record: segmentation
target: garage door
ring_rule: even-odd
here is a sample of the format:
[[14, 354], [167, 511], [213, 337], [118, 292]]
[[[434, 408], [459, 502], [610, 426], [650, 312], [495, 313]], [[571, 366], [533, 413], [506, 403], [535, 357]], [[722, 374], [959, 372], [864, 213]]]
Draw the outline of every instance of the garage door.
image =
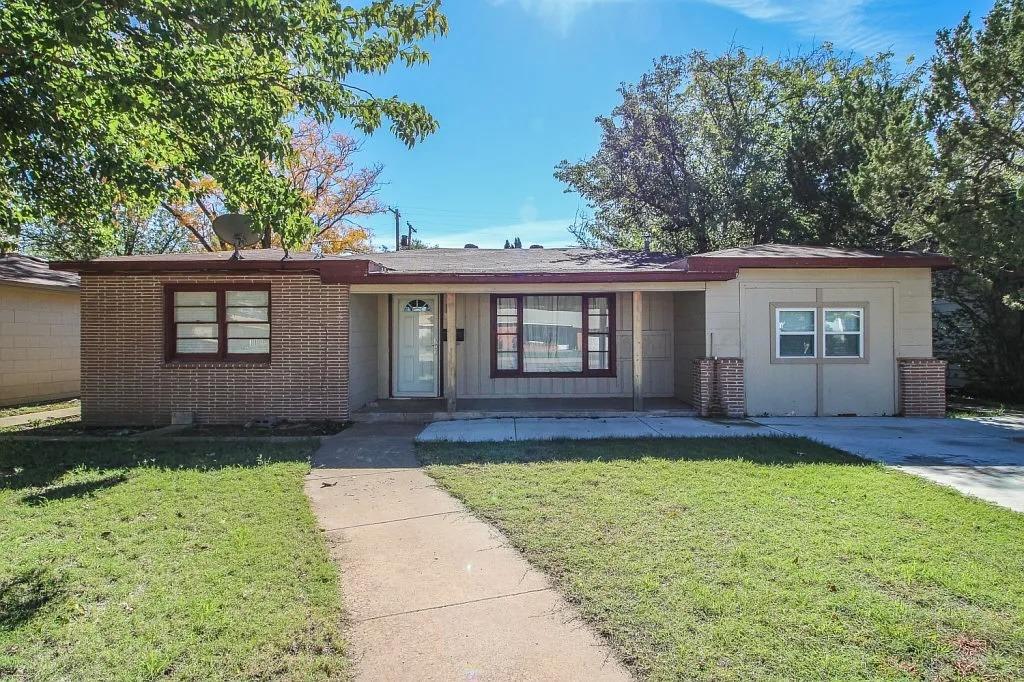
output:
[[830, 283], [825, 286], [787, 284], [783, 285], [745, 284], [742, 295], [743, 351], [748, 413], [752, 415], [890, 415], [895, 413], [895, 383], [893, 331], [893, 288], [889, 286], [866, 286], [856, 283]]

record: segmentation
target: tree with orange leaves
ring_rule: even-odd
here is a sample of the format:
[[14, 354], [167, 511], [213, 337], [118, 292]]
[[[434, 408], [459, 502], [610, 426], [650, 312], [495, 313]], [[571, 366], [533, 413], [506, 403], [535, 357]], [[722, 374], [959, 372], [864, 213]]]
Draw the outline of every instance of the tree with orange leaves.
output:
[[[383, 209], [376, 198], [382, 166], [378, 164], [357, 169], [353, 158], [361, 147], [356, 139], [341, 133], [331, 133], [326, 126], [307, 120], [300, 123], [294, 131], [291, 141], [292, 152], [285, 162], [272, 169], [275, 175], [286, 178], [289, 184], [306, 202], [307, 212], [315, 227], [314, 235], [300, 247], [304, 250], [318, 249], [325, 253], [370, 251], [371, 232], [354, 221], [360, 217], [380, 213]], [[196, 247], [208, 251], [232, 248], [221, 243], [212, 230], [212, 221], [218, 215], [227, 211], [223, 191], [212, 178], [202, 178], [181, 190], [182, 199], [176, 202], [165, 202], [164, 207], [187, 233]], [[264, 248], [281, 245], [280, 236], [268, 228], [261, 243]]]

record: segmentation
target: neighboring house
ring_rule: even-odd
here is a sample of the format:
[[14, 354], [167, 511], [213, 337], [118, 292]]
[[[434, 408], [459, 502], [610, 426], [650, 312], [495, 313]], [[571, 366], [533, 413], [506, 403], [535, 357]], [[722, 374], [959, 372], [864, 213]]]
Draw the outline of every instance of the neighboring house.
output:
[[83, 419], [91, 423], [164, 423], [193, 414], [200, 422], [238, 422], [260, 417], [303, 419], [370, 419], [380, 415], [476, 416], [531, 412], [600, 414], [638, 410], [731, 415], [942, 415], [944, 408], [944, 362], [932, 358], [931, 269], [950, 267], [943, 255], [767, 245], [676, 258], [670, 255], [576, 249], [436, 249], [321, 257], [300, 253], [283, 260], [280, 250], [248, 250], [236, 261], [227, 252], [123, 257], [53, 265], [82, 275]]
[[45, 260], [19, 254], [0, 254], [0, 407], [77, 396], [79, 392], [79, 277], [72, 273], [51, 270]]

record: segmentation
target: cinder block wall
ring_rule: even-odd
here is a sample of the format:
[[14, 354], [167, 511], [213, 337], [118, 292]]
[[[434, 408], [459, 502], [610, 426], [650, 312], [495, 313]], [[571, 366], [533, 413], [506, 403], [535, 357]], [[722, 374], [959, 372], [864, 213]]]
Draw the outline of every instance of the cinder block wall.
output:
[[[343, 419], [348, 418], [349, 286], [322, 283], [318, 274], [258, 274], [235, 276], [182, 273], [153, 275], [83, 275], [81, 283], [82, 417], [85, 424], [169, 424], [173, 410], [193, 410], [199, 423], [239, 423], [265, 416], [293, 419]], [[267, 363], [165, 360], [164, 346], [164, 285], [172, 283], [263, 283], [271, 283], [271, 361]]]
[[0, 407], [77, 396], [79, 391], [79, 290], [59, 290], [6, 285], [0, 285]]

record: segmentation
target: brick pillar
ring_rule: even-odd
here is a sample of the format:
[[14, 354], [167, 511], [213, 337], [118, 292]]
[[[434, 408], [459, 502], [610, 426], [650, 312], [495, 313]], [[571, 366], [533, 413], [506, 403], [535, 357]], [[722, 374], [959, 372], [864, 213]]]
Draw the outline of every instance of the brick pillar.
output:
[[698, 358], [694, 360], [693, 375], [694, 392], [693, 399], [694, 406], [700, 416], [720, 415], [732, 418], [745, 417], [745, 396], [743, 370], [743, 360], [739, 358]]
[[693, 362], [693, 405], [699, 416], [709, 416], [711, 412], [712, 391], [714, 368], [714, 360], [709, 358], [696, 358]]
[[946, 360], [931, 358], [898, 358], [898, 366], [900, 413], [907, 417], [944, 417], [946, 412]]

